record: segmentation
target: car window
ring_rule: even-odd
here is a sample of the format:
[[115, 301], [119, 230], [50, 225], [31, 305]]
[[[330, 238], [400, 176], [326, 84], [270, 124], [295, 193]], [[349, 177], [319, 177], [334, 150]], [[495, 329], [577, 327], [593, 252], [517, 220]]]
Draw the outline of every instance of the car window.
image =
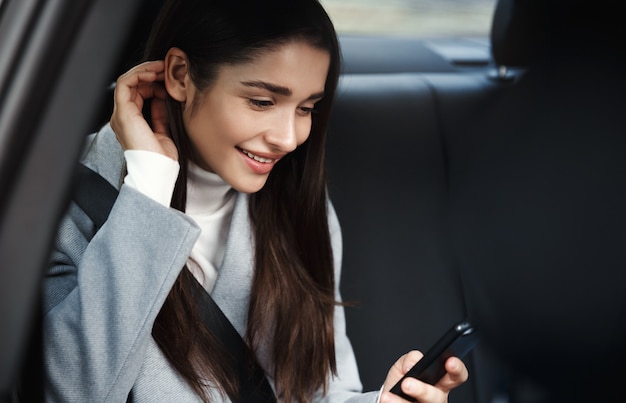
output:
[[0, 380], [0, 402], [12, 401], [19, 374], [28, 382], [20, 387], [21, 401], [43, 401], [40, 347], [42, 334], [39, 324], [38, 291], [44, 266], [47, 261], [58, 222], [67, 205], [72, 187], [73, 172], [86, 132], [100, 103], [122, 44], [135, 21], [140, 0], [47, 1], [0, 0], [0, 263]]
[[340, 34], [378, 34], [402, 36], [436, 37], [473, 36], [485, 37], [489, 34], [492, 15], [496, 0], [388, 0], [384, 1], [376, 0], [320, 0], [328, 11]]

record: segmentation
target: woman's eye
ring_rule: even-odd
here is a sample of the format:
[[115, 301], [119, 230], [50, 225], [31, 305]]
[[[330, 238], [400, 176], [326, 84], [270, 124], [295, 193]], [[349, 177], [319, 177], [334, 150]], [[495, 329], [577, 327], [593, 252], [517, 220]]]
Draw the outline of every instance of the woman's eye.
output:
[[250, 100], [249, 98], [249, 103], [254, 107], [258, 109], [266, 109], [272, 106], [273, 106], [273, 102], [270, 100], [263, 100], [255, 99], [251, 98]]
[[300, 110], [303, 115], [309, 115], [317, 112], [318, 111], [314, 108], [316, 107], [300, 107]]

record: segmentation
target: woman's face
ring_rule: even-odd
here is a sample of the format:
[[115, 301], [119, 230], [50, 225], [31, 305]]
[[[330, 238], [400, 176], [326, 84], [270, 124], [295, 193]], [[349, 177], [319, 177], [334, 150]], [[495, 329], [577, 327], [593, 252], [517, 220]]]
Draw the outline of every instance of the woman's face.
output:
[[203, 168], [217, 174], [238, 191], [246, 193], [258, 192], [264, 185], [272, 168], [283, 157], [294, 150], [308, 138], [311, 128], [311, 114], [316, 102], [322, 98], [330, 61], [329, 53], [299, 41], [293, 41], [267, 52], [245, 64], [227, 65], [221, 68], [213, 85], [202, 94], [193, 94], [195, 102], [186, 102], [183, 114], [184, 123], [194, 150], [194, 161]]

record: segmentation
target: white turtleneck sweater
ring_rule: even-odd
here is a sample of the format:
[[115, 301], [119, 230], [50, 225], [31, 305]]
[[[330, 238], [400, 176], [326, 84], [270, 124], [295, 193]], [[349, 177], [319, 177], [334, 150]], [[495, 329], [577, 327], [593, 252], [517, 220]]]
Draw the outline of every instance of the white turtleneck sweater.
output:
[[[187, 263], [189, 268], [196, 278], [210, 294], [214, 286], [218, 269], [224, 257], [226, 243], [236, 197], [236, 191], [216, 174], [204, 170], [195, 164], [189, 163], [188, 169], [186, 214], [192, 218], [201, 229], [201, 233], [193, 248]], [[124, 183], [165, 206], [169, 207], [179, 169], [178, 162], [155, 152], [135, 150], [127, 150], [124, 154], [127, 165], [127, 175], [124, 179]]]

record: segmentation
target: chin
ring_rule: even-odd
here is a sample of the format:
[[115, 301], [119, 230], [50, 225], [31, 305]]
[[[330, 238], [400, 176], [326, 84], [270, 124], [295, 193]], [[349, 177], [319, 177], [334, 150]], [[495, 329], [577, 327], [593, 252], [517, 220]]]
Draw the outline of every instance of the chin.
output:
[[258, 192], [263, 188], [267, 181], [267, 176], [266, 178], [261, 179], [246, 181], [239, 181], [236, 183], [231, 183], [232, 187], [239, 192], [248, 194], [252, 194]]

